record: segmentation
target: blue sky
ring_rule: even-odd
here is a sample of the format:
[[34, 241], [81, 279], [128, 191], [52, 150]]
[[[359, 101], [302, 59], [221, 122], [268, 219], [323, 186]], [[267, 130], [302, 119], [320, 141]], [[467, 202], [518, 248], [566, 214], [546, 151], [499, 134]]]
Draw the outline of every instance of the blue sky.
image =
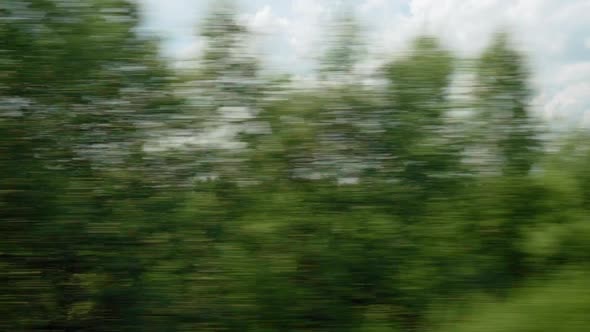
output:
[[[438, 36], [444, 44], [458, 55], [467, 57], [476, 55], [488, 42], [491, 34], [500, 28], [509, 29], [521, 50], [528, 56], [535, 74], [533, 82], [537, 92], [534, 100], [535, 110], [542, 117], [551, 122], [569, 122], [576, 125], [590, 127], [590, 0], [240, 0], [240, 19], [255, 33], [258, 49], [270, 67], [296, 74], [309, 70], [321, 47], [323, 27], [336, 5], [344, 3], [353, 9], [365, 31], [369, 56], [360, 66], [366, 70], [373, 68], [387, 57], [402, 51], [412, 37], [423, 32]], [[174, 59], [197, 57], [204, 44], [195, 33], [201, 17], [207, 12], [209, 0], [138, 0], [142, 7], [145, 28], [162, 37], [162, 52]]]

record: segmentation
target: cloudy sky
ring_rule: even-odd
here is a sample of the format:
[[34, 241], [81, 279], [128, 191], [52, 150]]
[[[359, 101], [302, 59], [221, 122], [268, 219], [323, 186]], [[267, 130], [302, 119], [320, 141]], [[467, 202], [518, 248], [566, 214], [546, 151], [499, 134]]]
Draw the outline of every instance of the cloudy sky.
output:
[[[534, 82], [537, 93], [535, 100], [536, 110], [544, 118], [554, 123], [568, 123], [580, 126], [590, 127], [590, 0], [240, 0], [241, 10], [240, 19], [256, 33], [258, 46], [270, 67], [296, 74], [305, 73], [312, 65], [312, 61], [321, 45], [323, 28], [336, 5], [343, 2], [356, 12], [365, 32], [368, 50], [374, 60], [365, 62], [369, 66], [387, 55], [402, 51], [412, 37], [422, 33], [437, 35], [444, 44], [460, 56], [467, 57], [476, 55], [488, 42], [491, 34], [501, 28], [510, 30], [520, 49], [528, 56], [535, 74]], [[163, 41], [163, 52], [168, 56], [181, 59], [197, 55], [203, 45], [194, 32], [202, 16], [206, 14], [209, 0], [139, 0], [142, 5], [145, 28], [161, 37]]]

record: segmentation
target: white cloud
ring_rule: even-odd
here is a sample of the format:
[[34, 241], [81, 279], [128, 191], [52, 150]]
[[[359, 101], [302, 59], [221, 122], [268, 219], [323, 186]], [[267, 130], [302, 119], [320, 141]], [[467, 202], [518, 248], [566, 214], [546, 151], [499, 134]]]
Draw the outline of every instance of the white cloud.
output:
[[561, 66], [560, 70], [554, 75], [555, 79], [555, 83], [562, 85], [563, 84], [574, 83], [576, 82], [590, 80], [590, 60], [585, 62], [578, 62]]
[[200, 38], [194, 38], [192, 43], [188, 44], [183, 47], [179, 47], [175, 55], [178, 59], [194, 59], [198, 57], [201, 52], [205, 47], [206, 41]]
[[322, 31], [321, 26], [322, 21], [326, 18], [327, 12], [326, 7], [322, 6], [319, 1], [313, 0], [293, 0], [292, 5], [293, 21], [288, 33], [290, 43], [298, 59], [308, 59], [313, 56], [312, 52], [315, 45], [320, 40], [318, 38]]
[[[462, 57], [476, 56], [489, 42], [491, 35], [499, 29], [506, 29], [511, 32], [516, 46], [529, 58], [533, 76], [533, 83], [537, 90], [536, 102], [541, 105], [537, 111], [545, 118], [553, 120], [581, 116], [582, 112], [589, 112], [590, 94], [585, 89], [583, 82], [590, 81], [590, 62], [585, 62], [581, 59], [590, 46], [590, 22], [587, 18], [590, 11], [590, 1], [585, 0], [409, 0], [407, 14], [398, 10], [398, 14], [381, 15], [382, 8], [367, 11], [364, 15], [373, 26], [370, 47], [372, 55], [390, 60], [392, 55], [403, 50], [411, 38], [422, 33], [432, 34], [439, 37], [444, 45], [450, 48]], [[372, 1], [366, 0], [365, 7]]]
[[283, 29], [289, 26], [290, 21], [286, 18], [277, 16], [273, 13], [270, 5], [266, 5], [258, 10], [254, 15], [245, 15], [244, 20], [246, 24], [252, 31], [262, 33], [277, 33], [277, 30]]
[[[401, 41], [406, 40], [417, 33], [429, 33], [437, 35], [452, 48], [464, 55], [470, 55], [476, 53], [486, 45], [491, 34], [500, 28], [506, 28], [513, 32], [516, 39], [526, 48], [541, 48], [544, 53], [557, 56], [564, 51], [565, 42], [570, 32], [577, 30], [582, 26], [590, 27], [581, 16], [590, 11], [589, 0], [571, 0], [565, 6], [563, 0], [411, 0], [407, 2], [410, 11], [406, 16], [392, 13], [385, 18], [386, 22], [368, 22], [381, 25], [376, 30], [387, 40], [395, 39], [395, 43], [389, 43], [389, 48], [399, 48]], [[366, 17], [378, 16], [374, 10]], [[397, 40], [392, 35], [398, 35]]]
[[326, 8], [320, 4], [320, 1], [314, 0], [293, 0], [292, 5], [292, 9], [294, 13], [302, 16], [309, 17], [317, 17], [327, 10]]
[[547, 82], [543, 86], [543, 93], [536, 98], [535, 102], [539, 107], [538, 111], [543, 118], [558, 126], [568, 125], [579, 127], [581, 126], [590, 128], [590, 85], [590, 62], [580, 62], [555, 67], [556, 74], [552, 76], [553, 80], [547, 77]]
[[366, 12], [377, 9], [381, 9], [385, 7], [386, 4], [386, 0], [365, 0], [360, 6], [359, 8], [361, 12]]
[[[534, 84], [538, 91], [536, 102], [540, 105], [538, 110], [545, 118], [557, 119], [568, 114], [579, 116], [583, 112], [589, 112], [590, 96], [584, 83], [590, 81], [590, 63], [587, 58], [590, 42], [589, 0], [357, 0], [355, 7], [368, 31], [367, 41], [372, 58], [367, 60], [363, 68], [377, 68], [379, 62], [404, 49], [411, 38], [422, 33], [429, 33], [440, 37], [442, 43], [464, 57], [476, 56], [488, 43], [493, 32], [501, 28], [511, 31], [517, 46], [529, 57], [534, 77]], [[283, 71], [299, 73], [310, 65], [320, 49], [325, 20], [330, 16], [330, 5], [335, 1], [301, 0], [278, 1], [264, 0], [240, 0], [244, 7], [251, 6], [252, 14], [243, 16], [250, 28], [256, 32], [273, 36], [263, 42], [270, 45], [267, 51], [275, 61], [273, 65]], [[148, 28], [158, 31], [171, 40], [166, 44], [171, 53], [182, 55], [198, 53], [202, 45], [191, 36], [198, 21], [198, 14], [207, 2], [203, 0], [139, 0], [143, 5]]]
[[563, 121], [570, 122], [576, 125], [590, 125], [590, 123], [583, 123], [579, 120], [589, 117], [586, 113], [590, 113], [590, 101], [588, 97], [590, 94], [590, 83], [585, 82], [581, 82], [567, 86], [551, 96], [546, 97], [543, 101], [543, 114], [545, 118], [550, 121], [556, 121], [561, 122]]

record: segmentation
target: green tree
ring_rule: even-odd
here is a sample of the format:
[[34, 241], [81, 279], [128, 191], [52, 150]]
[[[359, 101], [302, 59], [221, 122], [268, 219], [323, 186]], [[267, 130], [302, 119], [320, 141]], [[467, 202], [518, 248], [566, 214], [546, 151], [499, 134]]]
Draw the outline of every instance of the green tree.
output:
[[319, 72], [321, 77], [327, 78], [331, 78], [342, 81], [348, 80], [349, 76], [353, 74], [354, 67], [361, 58], [363, 51], [362, 39], [360, 26], [353, 13], [350, 9], [341, 9], [335, 16], [332, 23], [329, 26], [328, 35], [325, 41], [327, 44], [327, 48], [320, 60], [320, 65]]
[[528, 70], [523, 62], [523, 58], [518, 52], [511, 48], [506, 34], [500, 33], [495, 36], [493, 41], [480, 57], [477, 64], [475, 94], [478, 108], [483, 119], [485, 128], [481, 129], [492, 151], [497, 151], [501, 170], [506, 175], [525, 175], [531, 170], [540, 146], [540, 142], [535, 124], [531, 117], [529, 110], [529, 101], [531, 93]]
[[388, 93], [389, 107], [383, 119], [385, 129], [382, 140], [382, 149], [390, 156], [390, 160], [384, 168], [386, 177], [399, 183], [395, 186], [400, 190], [396, 205], [408, 213], [415, 213], [421, 210], [419, 206], [436, 194], [448, 195], [449, 184], [456, 178], [459, 172], [460, 152], [462, 148], [449, 132], [446, 120], [446, 113], [449, 109], [448, 92], [454, 61], [451, 54], [440, 47], [437, 40], [431, 37], [421, 37], [415, 40], [410, 51], [406, 57], [390, 64], [384, 73], [389, 81]]
[[[141, 330], [139, 319], [139, 279], [142, 263], [137, 256], [140, 241], [137, 234], [146, 226], [146, 216], [139, 212], [139, 200], [152, 194], [149, 171], [141, 163], [142, 125], [148, 121], [158, 122], [177, 105], [168, 88], [170, 77], [158, 57], [154, 43], [137, 35], [134, 30], [138, 21], [135, 5], [124, 1], [91, 1], [82, 3], [55, 0], [11, 1], [2, 2], [2, 22], [0, 26], [0, 61], [3, 74], [0, 79], [0, 97], [3, 104], [0, 127], [6, 140], [2, 140], [2, 224], [13, 239], [2, 250], [2, 264], [11, 269], [2, 276], [7, 285], [15, 281], [17, 286], [6, 290], [8, 300], [1, 305], [7, 315], [1, 327], [12, 330]], [[126, 176], [123, 170], [143, 177]], [[22, 273], [25, 278], [15, 277], [15, 273]]]

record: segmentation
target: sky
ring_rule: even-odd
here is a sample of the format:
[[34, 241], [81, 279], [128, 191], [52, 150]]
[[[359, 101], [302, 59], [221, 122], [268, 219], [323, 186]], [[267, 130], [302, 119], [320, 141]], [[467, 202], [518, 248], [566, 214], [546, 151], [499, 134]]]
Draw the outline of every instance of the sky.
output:
[[[532, 83], [535, 90], [534, 111], [544, 119], [559, 126], [590, 127], [590, 0], [238, 0], [240, 7], [239, 19], [254, 32], [257, 48], [269, 68], [302, 76], [311, 69], [321, 47], [325, 26], [336, 7], [343, 4], [355, 12], [366, 37], [365, 42], [369, 56], [360, 66], [369, 71], [390, 55], [402, 52], [412, 38], [420, 34], [429, 34], [439, 37], [442, 43], [458, 56], [466, 58], [476, 56], [489, 42], [492, 34], [501, 29], [511, 32], [515, 45], [527, 56], [533, 73]], [[197, 32], [200, 19], [208, 12], [209, 0], [139, 0], [142, 9], [143, 29], [161, 37], [163, 54], [172, 59], [185, 59], [197, 56], [204, 45]]]

